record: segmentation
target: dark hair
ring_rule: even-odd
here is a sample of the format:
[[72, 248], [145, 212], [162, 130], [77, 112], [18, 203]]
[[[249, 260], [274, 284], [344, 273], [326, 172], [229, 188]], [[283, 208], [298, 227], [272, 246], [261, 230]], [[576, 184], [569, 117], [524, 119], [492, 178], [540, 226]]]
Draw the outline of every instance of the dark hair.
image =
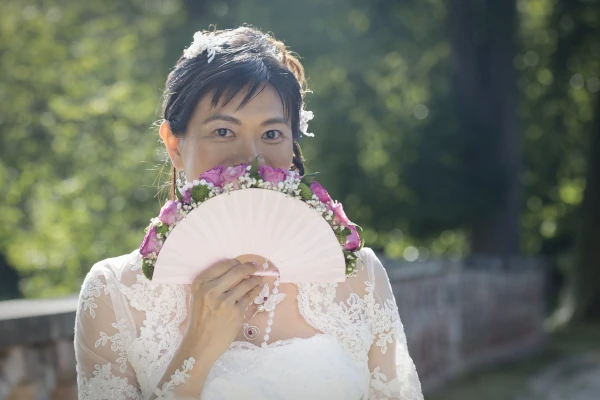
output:
[[[228, 104], [244, 87], [248, 86], [248, 91], [239, 107], [242, 107], [269, 84], [273, 86], [282, 100], [284, 113], [291, 122], [293, 143], [293, 169], [304, 175], [304, 161], [299, 143], [301, 136], [299, 125], [300, 112], [305, 94], [308, 90], [303, 68], [297, 57], [292, 54], [283, 43], [272, 36], [250, 26], [243, 26], [232, 30], [214, 30], [216, 43], [220, 48], [209, 64], [206, 51], [191, 59], [181, 56], [174, 68], [168, 76], [163, 97], [163, 119], [169, 122], [172, 132], [177, 136], [183, 136], [198, 103], [204, 96], [212, 92], [212, 107]], [[173, 166], [171, 170], [169, 197], [175, 200], [176, 171]]]

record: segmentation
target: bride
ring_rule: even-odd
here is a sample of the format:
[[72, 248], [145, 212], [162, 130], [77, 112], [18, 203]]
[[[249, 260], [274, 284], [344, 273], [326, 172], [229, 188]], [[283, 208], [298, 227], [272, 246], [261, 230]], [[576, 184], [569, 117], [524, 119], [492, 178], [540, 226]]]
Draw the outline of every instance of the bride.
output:
[[[281, 283], [276, 319], [261, 303], [270, 288], [277, 285], [275, 278], [255, 275], [260, 265], [229, 260], [217, 263], [198, 275], [191, 285], [155, 284], [141, 273], [143, 246], [131, 253], [96, 263], [88, 273], [81, 288], [75, 327], [75, 343], [79, 398], [88, 400], [119, 399], [287, 400], [296, 399], [391, 399], [412, 400], [423, 399], [420, 383], [406, 344], [406, 338], [386, 271], [370, 248], [360, 249], [356, 275], [340, 283]], [[291, 168], [304, 175], [303, 157], [298, 143], [302, 135], [311, 136], [306, 125], [313, 115], [303, 107], [306, 84], [302, 65], [282, 43], [252, 27], [241, 27], [233, 30], [198, 32], [168, 77], [164, 96], [163, 117], [160, 134], [172, 163], [171, 198], [175, 197], [175, 187], [218, 165], [233, 165], [251, 161], [258, 156], [263, 164], [279, 168]]]

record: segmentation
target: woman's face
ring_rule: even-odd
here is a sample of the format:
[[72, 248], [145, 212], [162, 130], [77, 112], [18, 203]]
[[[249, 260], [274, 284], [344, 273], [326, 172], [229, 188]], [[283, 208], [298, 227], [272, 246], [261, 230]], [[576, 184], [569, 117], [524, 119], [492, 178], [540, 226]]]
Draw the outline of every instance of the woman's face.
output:
[[288, 169], [292, 165], [293, 153], [293, 145], [291, 123], [286, 122], [280, 97], [272, 86], [268, 85], [260, 93], [253, 98], [242, 108], [237, 109], [247, 91], [242, 90], [223, 108], [211, 108], [212, 94], [206, 95], [198, 104], [183, 138], [174, 136], [167, 121], [161, 125], [160, 134], [175, 168], [179, 170], [183, 169], [188, 181], [196, 179], [204, 172], [219, 165], [230, 166], [242, 163], [251, 163], [254, 158], [260, 155], [259, 162], [276, 168]]

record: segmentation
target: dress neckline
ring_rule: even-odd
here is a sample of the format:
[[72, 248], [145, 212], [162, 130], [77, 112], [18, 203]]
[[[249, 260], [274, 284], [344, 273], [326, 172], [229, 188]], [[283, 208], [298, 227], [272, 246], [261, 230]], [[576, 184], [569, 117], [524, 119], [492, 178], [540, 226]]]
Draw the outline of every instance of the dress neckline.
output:
[[[327, 336], [325, 333], [317, 333], [310, 337], [306, 338], [294, 337], [294, 338], [278, 340], [267, 344], [266, 348], [275, 348], [287, 346], [293, 344], [297, 342], [304, 342], [313, 340]], [[233, 341], [230, 346], [228, 350], [238, 349], [247, 350], [259, 350], [263, 349], [261, 346], [247, 341]]]

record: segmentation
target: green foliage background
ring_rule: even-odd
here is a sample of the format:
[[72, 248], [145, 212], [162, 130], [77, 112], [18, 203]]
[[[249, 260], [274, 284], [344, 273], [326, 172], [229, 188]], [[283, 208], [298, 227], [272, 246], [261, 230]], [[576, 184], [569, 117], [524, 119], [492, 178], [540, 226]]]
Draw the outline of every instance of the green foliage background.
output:
[[[159, 117], [161, 95], [166, 75], [196, 30], [207, 29], [212, 22], [222, 29], [248, 23], [275, 34], [301, 56], [314, 94], [309, 94], [307, 108], [316, 112], [309, 130], [317, 135], [302, 142], [310, 171], [321, 171], [321, 181], [337, 199], [343, 202], [349, 216], [364, 228], [367, 245], [398, 259], [423, 260], [434, 257], [460, 257], [468, 254], [469, 222], [493, 209], [501, 187], [492, 183], [485, 190], [472, 184], [464, 157], [467, 140], [458, 130], [458, 118], [451, 99], [451, 50], [446, 31], [447, 8], [444, 0], [375, 1], [309, 0], [301, 2], [252, 0], [239, 1], [107, 0], [100, 2], [5, 0], [0, 15], [0, 236], [0, 278], [9, 276], [13, 267], [21, 277], [19, 289], [27, 297], [55, 296], [77, 291], [86, 272], [98, 260], [132, 251], [141, 241], [144, 227], [162, 204], [157, 190], [166, 177], [160, 173], [166, 159], [153, 124]], [[519, 73], [521, 145], [525, 166], [521, 179], [525, 192], [521, 217], [523, 253], [549, 253], [568, 266], [577, 219], [576, 213], [585, 186], [586, 148], [594, 98], [600, 89], [600, 39], [592, 34], [600, 23], [600, 14], [591, 2], [573, 14], [552, 0], [517, 1], [519, 20], [519, 53], [513, 62]], [[564, 43], [573, 29], [583, 30], [577, 43]], [[15, 280], [7, 279], [1, 297], [9, 297]], [[568, 57], [567, 67], [556, 61]]]

